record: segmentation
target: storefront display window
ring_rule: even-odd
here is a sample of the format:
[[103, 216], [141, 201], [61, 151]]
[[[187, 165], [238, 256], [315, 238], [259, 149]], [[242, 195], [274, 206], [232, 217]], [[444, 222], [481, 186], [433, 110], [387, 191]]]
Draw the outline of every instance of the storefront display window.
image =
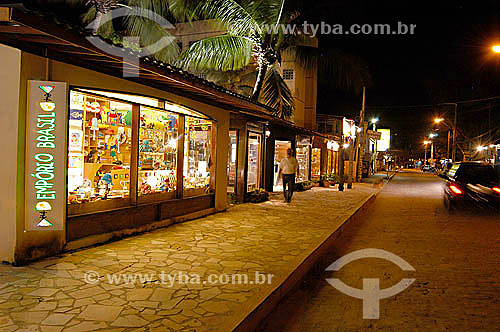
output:
[[296, 178], [296, 182], [303, 182], [309, 180], [310, 163], [310, 159], [311, 139], [308, 137], [302, 137], [298, 136], [297, 138], [296, 157], [299, 164], [299, 176]]
[[248, 159], [247, 182], [247, 192], [250, 192], [260, 188], [261, 171], [262, 167], [261, 168], [262, 139], [262, 135], [250, 132], [248, 139]]
[[[186, 107], [151, 98], [124, 94], [72, 88], [70, 92], [68, 156], [68, 215], [77, 215], [124, 207], [139, 203], [185, 198], [213, 193], [215, 188], [215, 122]], [[178, 179], [183, 174], [184, 180]]]
[[175, 195], [177, 181], [176, 179], [177, 163], [178, 137], [178, 124], [179, 116], [173, 113], [161, 111], [146, 107], [141, 107], [140, 112], [139, 156], [138, 189], [138, 195], [140, 196], [158, 193], [172, 193], [172, 197]]
[[237, 140], [238, 138], [236, 130], [231, 130], [229, 133], [228, 161], [227, 173], [228, 175], [228, 187], [227, 191], [233, 194], [236, 190], [236, 183], [237, 161]]
[[184, 168], [184, 191], [186, 195], [191, 196], [201, 195], [210, 193], [214, 191], [215, 169], [215, 146], [214, 141], [215, 133], [215, 129], [212, 121], [188, 116], [185, 116], [185, 145]]
[[131, 143], [132, 131], [131, 127], [132, 115], [132, 105], [113, 101], [105, 98], [95, 97], [80, 93], [72, 90], [70, 96], [68, 154], [68, 204], [74, 204], [89, 203], [99, 201], [125, 198], [129, 196], [130, 182]]
[[311, 177], [315, 179], [319, 179], [321, 175], [321, 149], [319, 148], [314, 148], [312, 149], [311, 162]]

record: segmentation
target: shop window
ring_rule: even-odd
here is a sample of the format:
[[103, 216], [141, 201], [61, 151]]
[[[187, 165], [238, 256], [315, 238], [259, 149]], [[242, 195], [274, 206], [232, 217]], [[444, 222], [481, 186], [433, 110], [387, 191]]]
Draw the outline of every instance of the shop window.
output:
[[294, 78], [294, 70], [292, 69], [284, 69], [283, 72], [283, 79], [286, 80], [293, 80]]
[[249, 133], [248, 142], [248, 158], [247, 181], [247, 192], [250, 192], [260, 188], [260, 184], [261, 172], [262, 169], [261, 164], [262, 140], [262, 135], [253, 133]]
[[215, 127], [213, 121], [186, 116], [185, 119], [185, 145], [184, 168], [184, 197], [202, 195], [212, 193], [215, 188]]
[[177, 186], [177, 162], [178, 140], [178, 130], [179, 116], [173, 113], [153, 109], [146, 107], [141, 107], [140, 112], [139, 157], [138, 164], [139, 168], [138, 177], [138, 196], [150, 195], [160, 193], [171, 193], [172, 198], [175, 197], [175, 193]]
[[230, 193], [236, 193], [236, 184], [237, 162], [237, 142], [238, 136], [236, 130], [231, 130], [229, 133], [228, 159], [227, 171], [228, 177], [228, 184], [227, 191]]
[[312, 148], [311, 163], [311, 174], [312, 178], [317, 179], [319, 179], [321, 175], [321, 149], [319, 148], [314, 148], [313, 150]]
[[310, 153], [311, 143], [310, 138], [306, 137], [297, 137], [296, 150], [296, 157], [299, 164], [299, 175], [296, 180], [296, 182], [303, 182], [309, 180], [310, 166]]
[[105, 98], [89, 96], [72, 90], [70, 96], [69, 125], [68, 160], [68, 203], [72, 205], [122, 199], [130, 196], [130, 172], [132, 137], [131, 123], [132, 119], [132, 104], [116, 102]]

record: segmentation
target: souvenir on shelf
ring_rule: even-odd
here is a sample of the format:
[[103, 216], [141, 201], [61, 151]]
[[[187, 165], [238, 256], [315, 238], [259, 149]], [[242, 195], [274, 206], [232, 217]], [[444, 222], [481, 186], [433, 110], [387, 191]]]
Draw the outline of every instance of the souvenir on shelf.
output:
[[[71, 104], [70, 119], [70, 128], [68, 166], [68, 201], [72, 204], [78, 204], [100, 200], [128, 197], [130, 187], [129, 183], [131, 151], [131, 128], [129, 127], [131, 123], [132, 105], [127, 103], [115, 102], [102, 97], [95, 97], [75, 91], [70, 91]], [[127, 123], [127, 114], [131, 120]]]

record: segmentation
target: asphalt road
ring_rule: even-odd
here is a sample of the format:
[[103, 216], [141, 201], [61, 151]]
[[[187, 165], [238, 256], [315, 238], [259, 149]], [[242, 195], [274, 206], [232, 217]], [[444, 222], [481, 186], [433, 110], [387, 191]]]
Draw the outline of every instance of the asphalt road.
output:
[[[500, 215], [492, 213], [464, 212], [450, 217], [444, 209], [442, 195], [442, 180], [433, 175], [426, 175], [419, 173], [400, 173], [381, 192], [365, 217], [357, 223], [350, 226], [325, 261], [325, 265], [318, 268], [278, 306], [262, 325], [259, 331], [273, 332], [282, 331], [494, 331], [500, 331]], [[337, 278], [350, 287], [363, 289], [363, 278], [375, 278], [380, 280], [380, 289], [389, 288], [404, 278], [415, 278], [414, 282], [400, 294], [379, 301], [379, 319], [363, 319], [363, 301], [341, 293], [325, 280]], [[365, 258], [354, 261], [335, 271], [325, 271], [326, 267], [340, 257], [355, 251], [369, 248], [382, 249], [401, 257], [413, 267], [416, 271], [404, 271], [394, 263], [378, 258]]]

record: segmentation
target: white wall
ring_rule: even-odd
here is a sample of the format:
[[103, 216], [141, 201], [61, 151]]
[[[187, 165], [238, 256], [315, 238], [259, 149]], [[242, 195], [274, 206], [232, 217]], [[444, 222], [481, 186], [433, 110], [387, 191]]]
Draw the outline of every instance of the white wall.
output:
[[0, 44], [0, 78], [0, 126], [0, 176], [1, 174], [0, 184], [0, 260], [3, 261], [13, 262], [14, 250], [16, 238], [16, 196], [17, 170], [18, 122], [20, 79], [21, 55], [21, 51], [10, 47], [6, 46]]

